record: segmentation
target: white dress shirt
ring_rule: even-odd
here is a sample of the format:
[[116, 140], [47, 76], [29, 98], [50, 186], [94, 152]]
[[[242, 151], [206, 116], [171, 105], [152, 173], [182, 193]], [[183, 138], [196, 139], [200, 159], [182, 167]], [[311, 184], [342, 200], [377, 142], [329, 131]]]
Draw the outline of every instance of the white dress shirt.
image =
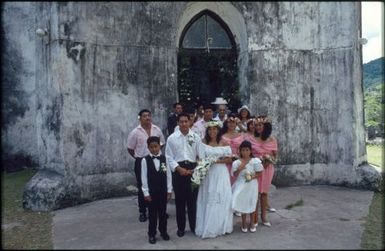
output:
[[176, 131], [168, 137], [166, 145], [165, 155], [166, 157], [168, 167], [170, 168], [172, 172], [175, 172], [175, 167], [179, 166], [178, 162], [186, 160], [192, 162], [196, 162], [204, 156], [204, 149], [203, 144], [199, 135], [195, 133], [189, 128], [189, 132], [185, 135], [182, 134], [180, 130]]
[[[143, 158], [141, 162], [141, 175], [142, 185], [142, 189], [144, 196], [149, 196], [149, 190], [147, 176], [147, 163], [145, 158]], [[168, 169], [166, 164], [167, 183], [167, 192], [170, 193], [172, 192], [172, 178], [170, 169], [169, 167]], [[155, 167], [156, 170], [159, 171], [160, 165], [160, 160], [155, 158], [153, 160]], [[151, 157], [156, 157], [160, 156], [160, 152], [158, 155], [154, 155], [150, 154]]]
[[207, 123], [203, 118], [195, 122], [192, 128], [190, 129], [199, 135], [202, 140], [204, 138], [206, 133], [206, 128], [205, 126]]

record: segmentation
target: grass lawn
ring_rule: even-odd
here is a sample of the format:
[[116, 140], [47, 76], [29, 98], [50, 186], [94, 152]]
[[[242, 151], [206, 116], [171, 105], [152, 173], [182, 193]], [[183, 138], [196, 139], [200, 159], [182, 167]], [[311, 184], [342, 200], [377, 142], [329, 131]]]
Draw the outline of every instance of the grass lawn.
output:
[[51, 229], [52, 229], [52, 214], [50, 213], [25, 211], [22, 207], [22, 196], [24, 186], [28, 181], [37, 171], [31, 169], [27, 169], [22, 171], [13, 173], [2, 173], [2, 249], [40, 249], [53, 249]]
[[383, 146], [381, 145], [373, 145], [367, 144], [366, 148], [367, 150], [367, 158], [369, 163], [378, 167], [382, 168], [383, 172], [384, 171], [383, 160]]
[[384, 208], [384, 193], [375, 192], [369, 209], [369, 213], [367, 217], [366, 216], [366, 221], [364, 227], [364, 231], [362, 235], [361, 242], [361, 249], [378, 250], [383, 250], [385, 246], [384, 243], [385, 238], [384, 227], [384, 215], [385, 217]]

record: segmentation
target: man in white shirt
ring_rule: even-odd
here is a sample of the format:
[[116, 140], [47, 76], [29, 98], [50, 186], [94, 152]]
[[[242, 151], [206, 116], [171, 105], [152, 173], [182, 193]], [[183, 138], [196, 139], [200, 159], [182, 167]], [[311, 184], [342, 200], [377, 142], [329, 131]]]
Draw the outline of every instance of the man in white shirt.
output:
[[164, 136], [160, 128], [152, 123], [151, 113], [148, 109], [143, 109], [138, 113], [140, 123], [137, 127], [132, 130], [128, 136], [127, 141], [127, 148], [128, 152], [135, 160], [135, 164], [134, 169], [137, 183], [138, 193], [138, 203], [140, 216], [138, 221], [143, 222], [147, 220], [147, 206], [145, 202], [142, 190], [141, 173], [141, 159], [150, 153], [147, 146], [147, 139], [151, 136], [156, 136], [160, 138], [160, 144], [162, 147], [165, 143]]
[[216, 117], [214, 117], [214, 121], [215, 120], [220, 122], [220, 126], [222, 127], [224, 122], [227, 118], [227, 108], [225, 104], [222, 104], [218, 105], [218, 112]]
[[178, 229], [177, 234], [180, 237], [184, 236], [186, 223], [186, 207], [187, 205], [188, 218], [191, 232], [195, 233], [196, 211], [196, 204], [198, 189], [192, 189], [191, 184], [191, 176], [198, 160], [203, 157], [203, 145], [200, 136], [193, 132], [189, 127], [189, 117], [187, 113], [182, 113], [178, 115], [178, 121], [179, 129], [169, 136], [167, 140], [165, 153], [168, 166], [172, 172], [172, 182], [175, 195], [176, 215], [177, 225]]
[[199, 135], [202, 140], [205, 136], [206, 130], [206, 126], [205, 128], [206, 123], [212, 120], [213, 118], [213, 114], [214, 110], [213, 105], [209, 104], [205, 104], [204, 107], [204, 111], [203, 118], [194, 123], [193, 127], [191, 129]]

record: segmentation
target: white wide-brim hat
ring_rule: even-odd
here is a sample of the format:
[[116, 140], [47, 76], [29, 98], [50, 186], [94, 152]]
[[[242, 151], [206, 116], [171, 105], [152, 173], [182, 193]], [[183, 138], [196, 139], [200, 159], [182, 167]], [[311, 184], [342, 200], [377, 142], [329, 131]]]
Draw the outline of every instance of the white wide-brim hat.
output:
[[224, 98], [220, 97], [216, 97], [216, 100], [210, 104], [213, 104], [218, 105], [225, 104], [223, 105], [228, 104], [226, 100]]
[[242, 107], [238, 109], [238, 112], [239, 114], [242, 109], [246, 109], [249, 113], [251, 113], [250, 109], [245, 105], [242, 106]]

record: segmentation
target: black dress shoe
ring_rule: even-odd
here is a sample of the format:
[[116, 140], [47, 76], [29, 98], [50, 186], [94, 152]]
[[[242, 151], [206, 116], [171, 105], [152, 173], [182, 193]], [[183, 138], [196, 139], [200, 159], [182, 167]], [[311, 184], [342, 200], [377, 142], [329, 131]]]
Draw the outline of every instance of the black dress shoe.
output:
[[184, 235], [184, 231], [180, 230], [177, 231], [177, 236], [179, 237], [183, 237]]
[[161, 237], [164, 238], [162, 239], [166, 241], [170, 240], [170, 238], [168, 234], [166, 233], [162, 234], [161, 233]]
[[155, 244], [156, 242], [156, 238], [154, 236], [150, 236], [149, 239], [149, 243], [151, 244]]
[[139, 221], [141, 222], [145, 222], [147, 219], [147, 218], [146, 214], [142, 213], [141, 213], [139, 217]]

